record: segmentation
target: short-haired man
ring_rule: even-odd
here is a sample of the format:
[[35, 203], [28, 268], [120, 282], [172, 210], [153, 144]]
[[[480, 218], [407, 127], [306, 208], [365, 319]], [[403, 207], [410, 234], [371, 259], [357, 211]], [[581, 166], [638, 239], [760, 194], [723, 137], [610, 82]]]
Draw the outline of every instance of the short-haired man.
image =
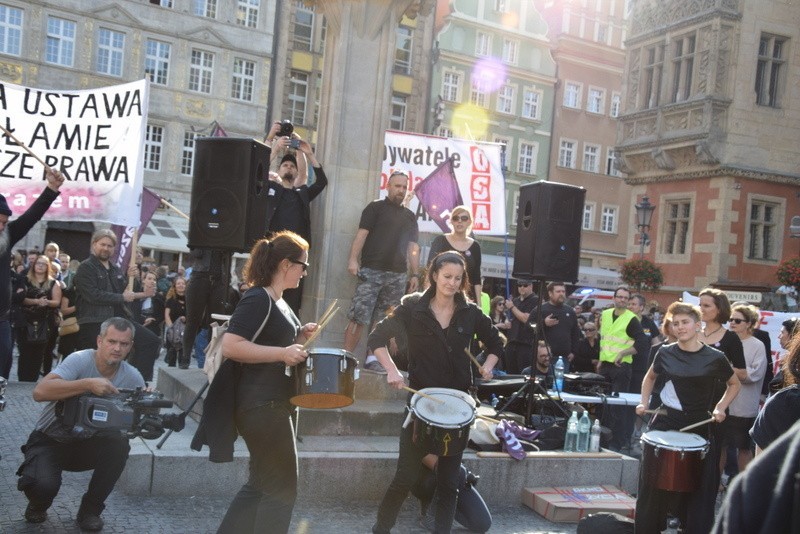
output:
[[[155, 288], [148, 286], [142, 292], [127, 291], [127, 279], [120, 269], [110, 261], [117, 243], [115, 234], [110, 230], [98, 230], [93, 236], [91, 242], [91, 255], [79, 265], [74, 278], [77, 300], [77, 321], [80, 326], [77, 343], [78, 349], [86, 349], [94, 347], [102, 322], [112, 317], [131, 317], [131, 312], [125, 304], [138, 299], [143, 299], [155, 296]], [[136, 345], [131, 363], [139, 370], [146, 380], [152, 380], [153, 365], [159, 354], [160, 340], [156, 335], [141, 325], [134, 323]], [[138, 278], [138, 271], [134, 265], [127, 274]]]
[[552, 357], [556, 360], [560, 356], [564, 357], [565, 371], [569, 371], [570, 365], [575, 356], [580, 338], [580, 330], [574, 309], [566, 305], [566, 285], [562, 282], [550, 282], [547, 287], [548, 295], [548, 301], [542, 304], [543, 336], [550, 348]]
[[531, 280], [517, 280], [517, 287], [519, 295], [513, 299], [507, 299], [505, 303], [506, 310], [510, 311], [511, 317], [511, 325], [507, 335], [508, 342], [505, 348], [504, 366], [507, 373], [512, 374], [518, 374], [524, 369], [532, 365], [534, 331], [529, 322], [536, 303], [536, 297], [533, 292], [533, 284]]
[[104, 523], [100, 517], [106, 502], [125, 466], [130, 449], [128, 441], [121, 433], [98, 433], [76, 437], [57, 415], [58, 401], [89, 393], [99, 396], [117, 394], [119, 389], [134, 389], [145, 385], [142, 375], [125, 361], [133, 345], [134, 326], [131, 322], [116, 316], [103, 322], [96, 340], [97, 349], [87, 349], [73, 353], [38, 383], [33, 392], [33, 398], [38, 402], [48, 402], [27, 442], [23, 447], [24, 461], [17, 473], [19, 477], [18, 488], [24, 492], [29, 501], [24, 518], [31, 523], [40, 523], [46, 520], [46, 513], [60, 489], [63, 471], [79, 471], [94, 470], [87, 490], [82, 499], [76, 518], [82, 530], [96, 531], [102, 529]]
[[[614, 307], [604, 310], [601, 315], [600, 334], [600, 351], [598, 372], [611, 382], [613, 392], [626, 392], [629, 387], [632, 374], [633, 356], [637, 353], [636, 342], [645, 336], [640, 323], [635, 314], [627, 308], [631, 294], [628, 288], [620, 286], [614, 292]], [[626, 437], [626, 422], [627, 406], [605, 406], [610, 420], [608, 425], [612, 432], [609, 448], [619, 451], [630, 446], [630, 432]]]
[[[364, 327], [377, 322], [392, 308], [398, 305], [408, 283], [410, 291], [416, 291], [419, 281], [419, 262], [418, 227], [415, 215], [403, 203], [408, 189], [409, 177], [404, 171], [393, 171], [387, 182], [387, 196], [381, 200], [376, 200], [367, 205], [362, 212], [358, 230], [352, 244], [348, 264], [348, 271], [359, 280], [348, 314], [350, 321], [345, 331], [344, 349], [352, 352], [358, 344]], [[364, 363], [364, 369], [380, 372], [385, 372], [375, 356], [369, 354]], [[412, 273], [408, 281], [408, 270]]]

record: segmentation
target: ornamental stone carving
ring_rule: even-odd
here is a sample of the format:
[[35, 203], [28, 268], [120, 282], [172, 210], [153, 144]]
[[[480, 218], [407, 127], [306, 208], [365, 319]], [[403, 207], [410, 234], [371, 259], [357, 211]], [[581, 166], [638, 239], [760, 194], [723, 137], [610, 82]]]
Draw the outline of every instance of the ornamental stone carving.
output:
[[651, 151], [651, 155], [657, 167], [662, 170], [674, 170], [676, 167], [675, 163], [672, 157], [663, 149], [663, 148], [659, 147], [655, 148]]
[[715, 165], [719, 163], [719, 160], [715, 153], [716, 151], [712, 146], [710, 142], [704, 140], [697, 143], [695, 147], [695, 153], [698, 163], [710, 165]]
[[675, 23], [696, 15], [714, 10], [721, 10], [739, 15], [739, 0], [672, 0], [666, 8], [664, 0], [641, 0], [635, 7], [630, 17], [631, 25], [631, 37]]

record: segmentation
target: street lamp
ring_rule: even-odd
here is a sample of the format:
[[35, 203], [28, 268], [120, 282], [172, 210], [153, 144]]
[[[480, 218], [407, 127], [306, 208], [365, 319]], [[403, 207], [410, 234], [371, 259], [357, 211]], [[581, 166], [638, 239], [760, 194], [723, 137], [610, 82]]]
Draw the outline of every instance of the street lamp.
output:
[[647, 232], [650, 228], [651, 221], [655, 206], [650, 203], [648, 196], [644, 195], [640, 203], [635, 205], [636, 212], [637, 226], [640, 232], [640, 259], [644, 259], [644, 250], [645, 244], [649, 242], [649, 237]]

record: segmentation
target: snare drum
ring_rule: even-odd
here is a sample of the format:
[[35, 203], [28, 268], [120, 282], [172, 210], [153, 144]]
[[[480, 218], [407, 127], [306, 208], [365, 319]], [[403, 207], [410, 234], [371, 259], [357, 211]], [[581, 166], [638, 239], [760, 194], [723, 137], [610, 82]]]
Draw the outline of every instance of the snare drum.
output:
[[690, 492], [695, 490], [699, 485], [704, 459], [709, 447], [708, 441], [696, 434], [686, 432], [670, 431], [651, 431], [641, 435], [642, 451], [642, 462], [641, 467], [648, 481], [652, 486], [662, 490], [680, 492]]
[[411, 398], [410, 409], [414, 416], [414, 439], [416, 443], [421, 444], [429, 453], [441, 456], [450, 456], [459, 454], [466, 448], [469, 438], [470, 428], [476, 417], [476, 404], [473, 398], [466, 393], [457, 390], [446, 388], [426, 388], [419, 391], [437, 400], [416, 394]]
[[341, 408], [347, 406], [354, 402], [355, 381], [358, 377], [358, 362], [350, 352], [340, 349], [315, 348], [308, 351], [308, 358], [294, 368], [292, 375], [294, 379], [296, 395], [290, 399], [291, 404], [304, 408], [327, 409]]

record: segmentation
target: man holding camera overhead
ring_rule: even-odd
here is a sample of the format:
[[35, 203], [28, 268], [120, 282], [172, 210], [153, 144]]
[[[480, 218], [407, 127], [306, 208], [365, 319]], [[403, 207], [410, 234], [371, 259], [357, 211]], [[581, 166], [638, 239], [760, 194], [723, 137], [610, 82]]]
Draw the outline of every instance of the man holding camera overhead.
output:
[[96, 349], [85, 349], [69, 355], [57, 368], [42, 379], [33, 390], [33, 399], [39, 402], [48, 402], [27, 442], [22, 448], [24, 460], [18, 471], [18, 489], [24, 492], [29, 501], [24, 516], [28, 523], [43, 523], [47, 517], [47, 511], [59, 491], [63, 471], [79, 471], [94, 470], [87, 491], [83, 496], [76, 519], [81, 529], [89, 531], [101, 530], [104, 525], [100, 515], [105, 507], [104, 502], [113, 489], [126, 464], [130, 448], [128, 441], [119, 431], [87, 435], [87, 430], [78, 436], [61, 420], [59, 412], [60, 401], [88, 393], [100, 396], [114, 395], [120, 389], [133, 389], [146, 386], [144, 380], [138, 370], [124, 361], [133, 347], [134, 325], [124, 318], [112, 317], [101, 324]]
[[[279, 153], [283, 153], [277, 172], [280, 182], [270, 180], [267, 195], [267, 217], [269, 233], [287, 230], [297, 233], [310, 243], [311, 226], [310, 215], [310, 204], [327, 186], [328, 181], [322, 166], [317, 160], [309, 143], [293, 133], [293, 125], [288, 121], [275, 122], [267, 136], [266, 141], [271, 147], [271, 158], [276, 157]], [[284, 291], [283, 298], [298, 316], [299, 314], [303, 287], [301, 279], [301, 285], [297, 288]], [[307, 183], [305, 160], [311, 163], [316, 180], [309, 186]], [[298, 163], [298, 154], [301, 158]]]

